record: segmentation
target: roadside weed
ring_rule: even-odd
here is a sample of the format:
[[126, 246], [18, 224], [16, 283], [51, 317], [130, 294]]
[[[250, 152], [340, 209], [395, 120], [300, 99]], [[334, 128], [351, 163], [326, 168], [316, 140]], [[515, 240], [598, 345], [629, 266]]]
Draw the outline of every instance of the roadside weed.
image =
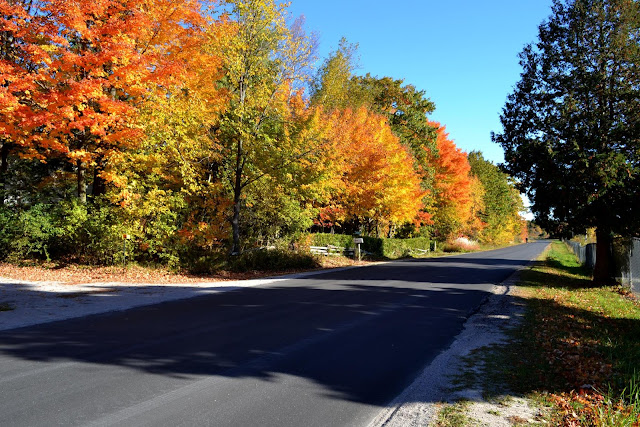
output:
[[438, 414], [436, 421], [432, 426], [435, 427], [469, 427], [473, 425], [467, 414], [468, 409], [470, 402], [466, 400], [462, 400], [451, 404], [444, 403]]

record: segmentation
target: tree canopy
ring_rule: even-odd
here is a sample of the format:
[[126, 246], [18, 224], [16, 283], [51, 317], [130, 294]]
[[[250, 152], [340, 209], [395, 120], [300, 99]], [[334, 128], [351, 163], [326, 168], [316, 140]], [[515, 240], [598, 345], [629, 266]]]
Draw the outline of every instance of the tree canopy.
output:
[[482, 186], [481, 202], [477, 216], [483, 223], [480, 233], [483, 241], [501, 244], [508, 242], [514, 234], [522, 233], [522, 222], [517, 220], [519, 212], [524, 211], [523, 203], [519, 193], [509, 176], [498, 167], [483, 157], [482, 153], [475, 151], [469, 154], [468, 158], [472, 177], [477, 178]]

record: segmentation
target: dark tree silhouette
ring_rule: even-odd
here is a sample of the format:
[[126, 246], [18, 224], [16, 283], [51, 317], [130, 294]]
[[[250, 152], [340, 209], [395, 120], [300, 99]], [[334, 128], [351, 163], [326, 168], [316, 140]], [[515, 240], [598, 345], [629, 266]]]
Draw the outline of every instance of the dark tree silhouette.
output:
[[566, 235], [592, 226], [597, 228], [597, 262], [594, 274], [595, 281], [608, 281], [612, 277], [610, 250], [612, 233], [633, 234], [640, 229], [640, 100], [640, 2], [631, 0], [554, 0], [551, 18], [540, 26], [538, 43], [527, 45], [520, 55], [521, 79], [508, 99], [501, 116], [503, 131], [492, 138], [505, 149], [505, 169], [517, 179], [532, 201], [532, 211], [536, 214], [538, 224]]

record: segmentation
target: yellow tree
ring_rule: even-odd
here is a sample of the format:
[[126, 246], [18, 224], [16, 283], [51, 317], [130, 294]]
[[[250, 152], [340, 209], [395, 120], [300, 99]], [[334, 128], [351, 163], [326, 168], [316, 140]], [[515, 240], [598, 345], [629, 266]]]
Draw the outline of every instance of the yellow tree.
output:
[[287, 135], [288, 100], [295, 92], [293, 88], [307, 76], [307, 68], [311, 63], [315, 44], [303, 31], [301, 18], [288, 27], [286, 20], [286, 5], [278, 5], [272, 0], [227, 0], [222, 3], [227, 9], [226, 19], [230, 20], [236, 30], [230, 35], [219, 38], [226, 73], [222, 83], [229, 92], [229, 105], [222, 117], [216, 135], [217, 141], [223, 149], [222, 178], [231, 190], [233, 209], [230, 220], [232, 229], [232, 255], [241, 252], [241, 212], [246, 189], [264, 177], [277, 175], [296, 163], [311, 150], [300, 150], [301, 142]]
[[524, 211], [523, 203], [519, 193], [514, 184], [507, 175], [491, 162], [485, 160], [481, 152], [471, 152], [468, 157], [472, 175], [476, 177], [482, 184], [484, 191], [481, 210], [478, 215], [484, 225], [479, 238], [486, 243], [501, 244], [512, 242], [516, 236], [521, 234], [523, 221], [519, 212]]
[[317, 74], [311, 84], [311, 103], [314, 105], [320, 105], [326, 110], [343, 109], [363, 103], [360, 99], [355, 99], [352, 93], [352, 75], [353, 71], [356, 67], [357, 44], [349, 44], [345, 38], [342, 38], [339, 43], [339, 47], [337, 51], [331, 53], [319, 69]]
[[482, 213], [484, 212], [485, 206], [484, 202], [485, 190], [483, 185], [479, 178], [474, 175], [470, 175], [470, 214], [463, 229], [464, 234], [476, 240], [480, 238], [482, 232], [486, 225], [482, 220]]
[[172, 69], [171, 79], [147, 82], [147, 93], [140, 105], [139, 125], [145, 132], [144, 138], [136, 148], [121, 152], [113, 157], [112, 167], [102, 174], [116, 187], [109, 195], [112, 201], [122, 207], [144, 244], [141, 249], [155, 256], [172, 256], [161, 253], [167, 239], [178, 237], [185, 243], [207, 249], [220, 246], [227, 236], [224, 221], [224, 213], [231, 203], [226, 199], [218, 176], [221, 159], [221, 149], [212, 137], [212, 132], [219, 124], [219, 117], [227, 102], [226, 90], [219, 88], [222, 71], [220, 53], [214, 40], [231, 29], [229, 24], [211, 21], [206, 31], [182, 37], [178, 34], [168, 40], [174, 47], [162, 57], [166, 66]]

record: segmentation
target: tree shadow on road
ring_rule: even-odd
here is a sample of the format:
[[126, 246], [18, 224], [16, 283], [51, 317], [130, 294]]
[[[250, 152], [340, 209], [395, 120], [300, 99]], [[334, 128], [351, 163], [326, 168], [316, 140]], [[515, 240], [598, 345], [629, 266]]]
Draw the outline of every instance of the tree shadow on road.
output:
[[74, 361], [125, 367], [148, 373], [187, 379], [196, 376], [250, 377], [269, 380], [278, 372], [311, 379], [342, 398], [370, 403], [384, 404], [391, 393], [373, 386], [378, 382], [398, 392], [423, 364], [448, 345], [461, 328], [466, 318], [487, 295], [482, 290], [438, 287], [423, 289], [418, 285], [367, 286], [351, 282], [332, 285], [332, 289], [320, 289], [310, 286], [269, 286], [243, 290], [138, 308], [115, 314], [98, 315], [32, 327], [0, 332], [0, 353], [13, 359], [44, 362]]

